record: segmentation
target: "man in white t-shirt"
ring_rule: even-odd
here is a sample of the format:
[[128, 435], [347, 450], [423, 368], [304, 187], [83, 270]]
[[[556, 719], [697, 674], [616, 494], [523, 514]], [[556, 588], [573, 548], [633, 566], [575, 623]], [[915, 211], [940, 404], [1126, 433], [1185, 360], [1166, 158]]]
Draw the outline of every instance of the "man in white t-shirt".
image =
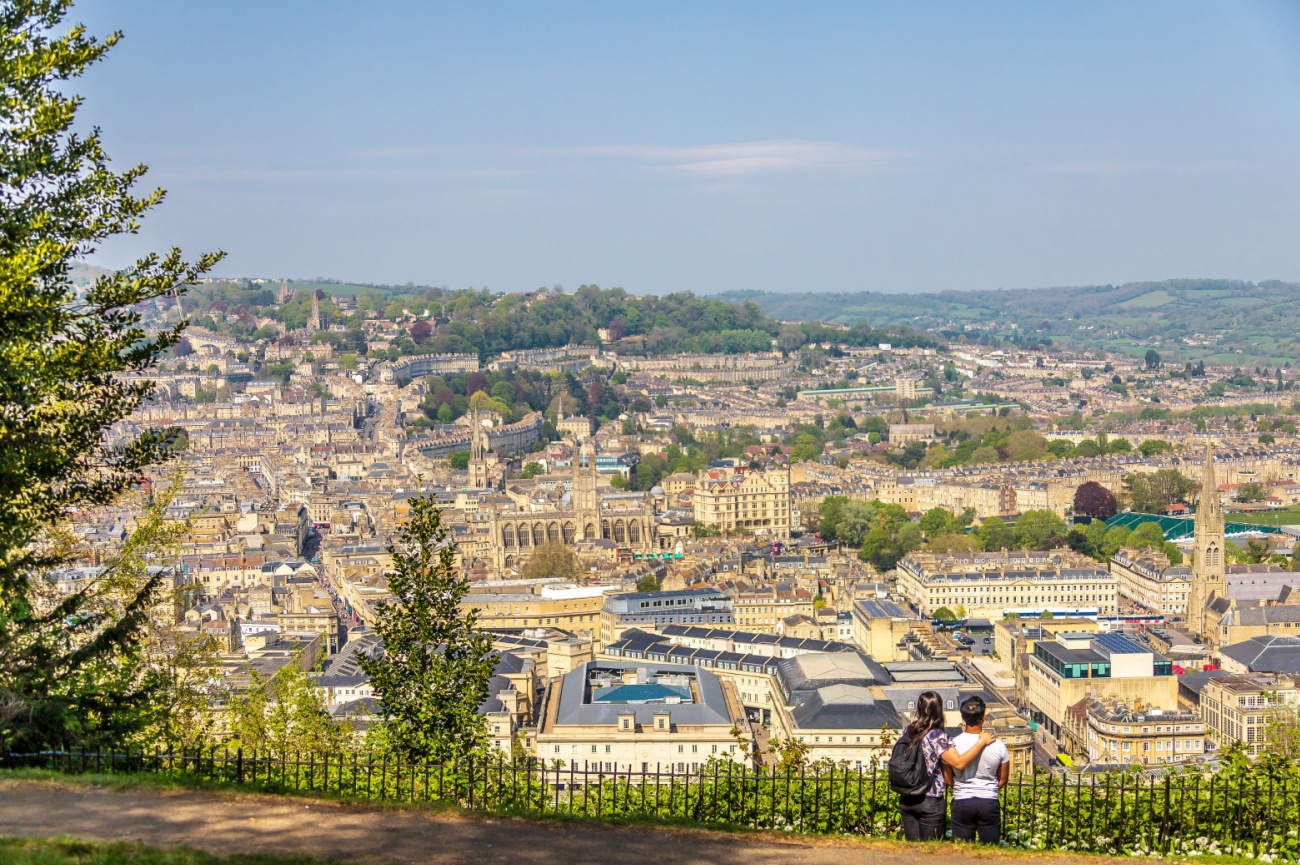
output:
[[[979, 758], [956, 772], [945, 763], [943, 768], [947, 782], [954, 790], [951, 808], [951, 827], [953, 840], [974, 841], [977, 837], [981, 843], [996, 844], [1000, 839], [999, 791], [1008, 782], [1010, 757], [1006, 745], [999, 740], [985, 747]], [[985, 700], [973, 694], [961, 704], [960, 711], [965, 727], [964, 732], [952, 739], [952, 745], [960, 755], [971, 749], [979, 740], [986, 712]]]

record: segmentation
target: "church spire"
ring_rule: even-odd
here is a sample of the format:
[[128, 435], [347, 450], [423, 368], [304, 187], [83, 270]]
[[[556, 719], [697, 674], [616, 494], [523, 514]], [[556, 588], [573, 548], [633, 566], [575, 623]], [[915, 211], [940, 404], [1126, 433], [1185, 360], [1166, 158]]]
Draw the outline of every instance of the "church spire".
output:
[[488, 443], [477, 408], [473, 409], [470, 414], [471, 424], [471, 449], [469, 465], [469, 488], [474, 489], [486, 489], [491, 486], [487, 456]]
[[1198, 530], [1203, 526], [1223, 532], [1223, 511], [1219, 493], [1213, 453], [1213, 445], [1207, 440], [1205, 448], [1205, 464], [1203, 469], [1202, 484], [1196, 522]]
[[1208, 641], [1212, 640], [1216, 622], [1214, 613], [1206, 608], [1213, 599], [1226, 597], [1227, 591], [1224, 551], [1225, 544], [1223, 511], [1219, 493], [1212, 445], [1207, 439], [1200, 497], [1195, 522], [1195, 540], [1191, 584], [1188, 603], [1187, 619], [1191, 632]]

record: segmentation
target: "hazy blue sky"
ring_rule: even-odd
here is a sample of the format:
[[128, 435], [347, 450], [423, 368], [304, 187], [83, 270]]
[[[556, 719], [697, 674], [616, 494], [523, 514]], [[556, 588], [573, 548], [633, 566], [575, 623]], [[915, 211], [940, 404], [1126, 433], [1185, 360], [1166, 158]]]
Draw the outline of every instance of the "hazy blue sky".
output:
[[223, 274], [336, 278], [519, 290], [594, 282], [635, 292], [761, 290], [907, 291], [1084, 284], [1186, 276], [1300, 279], [1300, 6], [1241, 3], [1060, 3], [484, 3], [84, 0], [73, 14], [98, 32], [120, 27], [127, 37], [78, 87], [88, 100], [82, 119], [100, 125], [117, 162], [145, 161], [170, 195], [139, 236], [104, 250], [105, 264], [168, 244], [229, 250]]

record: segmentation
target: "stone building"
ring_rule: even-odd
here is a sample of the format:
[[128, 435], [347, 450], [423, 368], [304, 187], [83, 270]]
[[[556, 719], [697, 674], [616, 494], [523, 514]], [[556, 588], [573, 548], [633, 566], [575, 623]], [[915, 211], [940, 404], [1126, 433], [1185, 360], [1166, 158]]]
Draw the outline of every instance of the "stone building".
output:
[[1088, 759], [1093, 763], [1146, 765], [1182, 762], [1205, 754], [1206, 726], [1199, 712], [1177, 709], [1173, 710], [1136, 708], [1127, 705], [1093, 700], [1085, 708], [1087, 751]]
[[1086, 557], [1063, 549], [1044, 552], [1029, 551], [979, 552], [945, 554], [911, 553], [898, 563], [898, 587], [901, 594], [913, 601], [924, 615], [930, 615], [943, 606], [956, 613], [959, 607], [964, 608], [965, 616], [1000, 619], [1009, 614], [1036, 618], [1046, 611], [1056, 615], [1114, 615], [1117, 611], [1117, 578]]
[[789, 471], [783, 469], [763, 472], [746, 470], [710, 470], [700, 474], [693, 493], [693, 511], [696, 522], [715, 527], [724, 533], [735, 532], [777, 538], [790, 538], [792, 511], [792, 501]]
[[656, 522], [652, 498], [644, 495], [637, 501], [629, 501], [626, 494], [605, 498], [599, 490], [594, 448], [584, 445], [574, 457], [572, 487], [568, 497], [536, 509], [522, 509], [518, 507], [490, 506], [484, 517], [490, 526], [490, 563], [500, 573], [523, 565], [536, 547], [548, 542], [576, 545], [583, 542], [608, 541], [633, 553], [655, 551], [658, 546]]

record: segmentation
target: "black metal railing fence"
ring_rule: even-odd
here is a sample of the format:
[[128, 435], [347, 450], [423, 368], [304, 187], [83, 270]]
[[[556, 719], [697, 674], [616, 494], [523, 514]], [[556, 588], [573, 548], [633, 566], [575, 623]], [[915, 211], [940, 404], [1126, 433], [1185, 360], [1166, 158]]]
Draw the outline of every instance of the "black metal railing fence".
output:
[[[402, 762], [389, 756], [354, 753], [277, 755], [219, 747], [200, 749], [126, 749], [114, 752], [61, 750], [0, 755], [0, 768], [38, 768], [63, 773], [141, 773], [282, 792], [310, 791], [353, 799], [445, 803], [472, 810], [545, 817], [561, 815], [596, 818], [662, 820], [807, 833], [894, 837], [901, 835], [898, 799], [882, 771], [822, 763], [788, 770], [713, 759], [683, 772], [670, 767], [608, 769], [608, 765], [495, 759], [444, 764]], [[1115, 773], [1086, 776], [1038, 773], [1013, 777], [1001, 793], [1004, 841], [1028, 849], [1063, 849], [1122, 855], [1249, 855], [1264, 862], [1300, 859], [1300, 782], [1264, 775], [1170, 771], [1163, 773]]]

